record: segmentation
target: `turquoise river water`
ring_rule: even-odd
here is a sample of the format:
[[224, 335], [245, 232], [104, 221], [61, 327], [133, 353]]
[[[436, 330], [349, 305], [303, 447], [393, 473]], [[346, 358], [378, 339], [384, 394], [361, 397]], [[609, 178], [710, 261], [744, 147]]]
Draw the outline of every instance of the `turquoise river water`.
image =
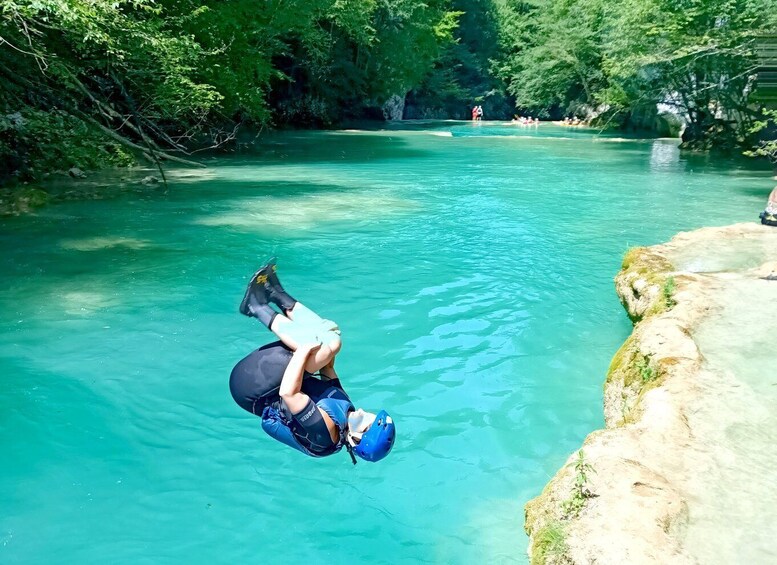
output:
[[[0, 222], [0, 562], [7, 564], [82, 563], [325, 563], [526, 563], [523, 509], [589, 432], [602, 425], [601, 390], [609, 360], [631, 330], [611, 283], [627, 247], [662, 242], [680, 230], [756, 219], [772, 183], [767, 173], [679, 154], [676, 141], [620, 139], [546, 125], [535, 128], [439, 121], [394, 130], [282, 133], [265, 138], [255, 152], [211, 160], [207, 170], [170, 170], [171, 190], [131, 191], [111, 200], [55, 204], [33, 215]], [[230, 397], [227, 378], [234, 363], [272, 337], [257, 322], [236, 313], [247, 280], [263, 258], [277, 254], [281, 278], [295, 296], [342, 326], [344, 345], [336, 366], [357, 407], [389, 409], [398, 426], [395, 450], [383, 463], [352, 466], [345, 452], [321, 461], [304, 457], [263, 435], [259, 419], [241, 410]]]

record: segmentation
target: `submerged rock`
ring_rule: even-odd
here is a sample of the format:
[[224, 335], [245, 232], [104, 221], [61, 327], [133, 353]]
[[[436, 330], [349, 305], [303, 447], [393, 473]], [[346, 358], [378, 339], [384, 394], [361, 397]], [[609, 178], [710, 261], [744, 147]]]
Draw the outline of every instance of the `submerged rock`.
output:
[[574, 454], [538, 497], [526, 504], [526, 530], [529, 535], [532, 563], [597, 564], [763, 563], [777, 560], [769, 526], [777, 515], [777, 459], [773, 447], [777, 440], [777, 322], [764, 315], [777, 305], [777, 282], [766, 279], [777, 270], [777, 229], [753, 224], [743, 224], [722, 228], [708, 228], [678, 235], [668, 244], [629, 251], [615, 287], [636, 328], [613, 359], [605, 384], [604, 405], [606, 428], [589, 434], [583, 446], [585, 464], [590, 466], [581, 488], [580, 459]]
[[80, 169], [76, 167], [71, 167], [67, 172], [70, 177], [79, 179], [86, 178], [87, 175]]
[[48, 193], [38, 188], [24, 186], [26, 187], [16, 188], [12, 190], [0, 192], [0, 215], [17, 215], [30, 212], [37, 208], [44, 206], [50, 201], [50, 197]]
[[81, 251], [94, 251], [115, 248], [122, 248], [134, 250], [140, 250], [153, 246], [151, 241], [129, 237], [115, 236], [97, 236], [97, 237], [78, 239], [70, 239], [61, 241], [60, 246], [66, 249]]
[[160, 181], [158, 177], [151, 175], [149, 175], [141, 179], [141, 184], [146, 185], [150, 185], [159, 183]]

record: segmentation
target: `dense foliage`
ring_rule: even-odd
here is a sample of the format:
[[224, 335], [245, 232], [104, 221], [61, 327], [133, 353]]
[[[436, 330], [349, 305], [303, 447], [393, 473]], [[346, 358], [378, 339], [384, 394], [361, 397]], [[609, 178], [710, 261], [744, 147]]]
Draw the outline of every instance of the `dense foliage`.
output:
[[[3, 177], [13, 172], [32, 177], [39, 169], [121, 162], [138, 152], [153, 161], [186, 153], [194, 148], [233, 141], [236, 124], [278, 124], [325, 125], [344, 117], [374, 114], [393, 93], [403, 95], [425, 77], [452, 36], [457, 14], [447, 9], [448, 0], [430, 0], [424, 4], [409, 0], [0, 0], [0, 71], [4, 83], [0, 90], [0, 149]], [[83, 145], [99, 148], [85, 159]], [[55, 152], [49, 140], [61, 140]]]
[[234, 143], [239, 125], [324, 127], [348, 118], [383, 117], [384, 103], [393, 99], [395, 112], [410, 117], [467, 118], [472, 105], [483, 104], [487, 118], [507, 118], [515, 111], [555, 117], [576, 112], [605, 124], [655, 127], [656, 105], [688, 121], [684, 141], [695, 147], [750, 145], [765, 155], [774, 155], [774, 144], [762, 135], [770, 126], [769, 115], [752, 102], [755, 36], [777, 26], [777, 0], [426, 0], [68, 0], [0, 0], [0, 177], [33, 178], [46, 170], [124, 164], [140, 156], [158, 164], [160, 159], [187, 159], [193, 150]]
[[492, 61], [503, 57], [499, 47], [500, 23], [500, 14], [497, 3], [492, 0], [452, 0], [452, 7], [458, 17], [458, 25], [454, 32], [454, 40], [444, 48], [433, 69], [419, 86], [408, 94], [406, 118], [426, 118], [471, 119], [471, 108], [475, 105], [482, 105], [486, 119], [510, 119], [515, 111], [514, 99], [507, 93], [505, 83], [491, 71]]
[[750, 100], [757, 66], [754, 44], [756, 36], [777, 28], [777, 0], [533, 0], [529, 2], [506, 1], [502, 8], [511, 15], [503, 19], [507, 26], [501, 39], [509, 55], [497, 64], [496, 71], [508, 84], [519, 105], [545, 115], [576, 113], [599, 117], [600, 122], [652, 124], [657, 103], [667, 112], [683, 117], [688, 123], [683, 140], [694, 147], [732, 147], [746, 142], [755, 122], [764, 115]]

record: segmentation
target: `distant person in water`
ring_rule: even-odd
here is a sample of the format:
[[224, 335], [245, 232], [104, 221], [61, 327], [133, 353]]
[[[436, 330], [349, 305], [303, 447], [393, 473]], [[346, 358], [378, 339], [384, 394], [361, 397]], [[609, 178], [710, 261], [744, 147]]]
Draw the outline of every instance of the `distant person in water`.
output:
[[388, 455], [394, 444], [395, 428], [392, 418], [384, 411], [374, 414], [355, 408], [342, 386], [334, 367], [335, 359], [341, 348], [340, 330], [334, 322], [323, 319], [290, 296], [282, 287], [276, 273], [276, 264], [272, 260], [252, 276], [239, 310], [243, 314], [257, 319], [280, 339], [259, 348], [240, 361], [233, 369], [230, 378], [230, 391], [237, 404], [247, 411], [262, 418], [262, 428], [273, 438], [312, 457], [323, 457], [336, 453], [345, 447], [355, 465], [357, 456], [368, 461], [379, 461]]
[[477, 121], [478, 119], [478, 106], [474, 106], [472, 109], [472, 119], [473, 121]]
[[775, 186], [766, 202], [766, 209], [760, 214], [761, 223], [767, 226], [777, 226], [777, 186]]
[[477, 120], [480, 121], [483, 119], [483, 111], [482, 106], [478, 105], [477, 108]]

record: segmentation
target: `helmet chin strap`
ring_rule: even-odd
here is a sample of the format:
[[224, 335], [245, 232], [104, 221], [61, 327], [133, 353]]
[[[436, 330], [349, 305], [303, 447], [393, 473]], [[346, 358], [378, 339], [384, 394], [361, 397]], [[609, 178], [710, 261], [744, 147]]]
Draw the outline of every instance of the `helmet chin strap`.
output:
[[350, 438], [347, 438], [345, 444], [347, 451], [351, 458], [353, 465], [357, 465], [357, 460], [353, 452], [353, 448], [350, 441]]
[[345, 445], [354, 465], [358, 462], [354, 453], [354, 448], [361, 439], [364, 432], [353, 432], [350, 430], [357, 430], [367, 422], [368, 422], [367, 428], [373, 423], [376, 415], [359, 410], [358, 412], [350, 412], [348, 418], [348, 424], [345, 441]]

